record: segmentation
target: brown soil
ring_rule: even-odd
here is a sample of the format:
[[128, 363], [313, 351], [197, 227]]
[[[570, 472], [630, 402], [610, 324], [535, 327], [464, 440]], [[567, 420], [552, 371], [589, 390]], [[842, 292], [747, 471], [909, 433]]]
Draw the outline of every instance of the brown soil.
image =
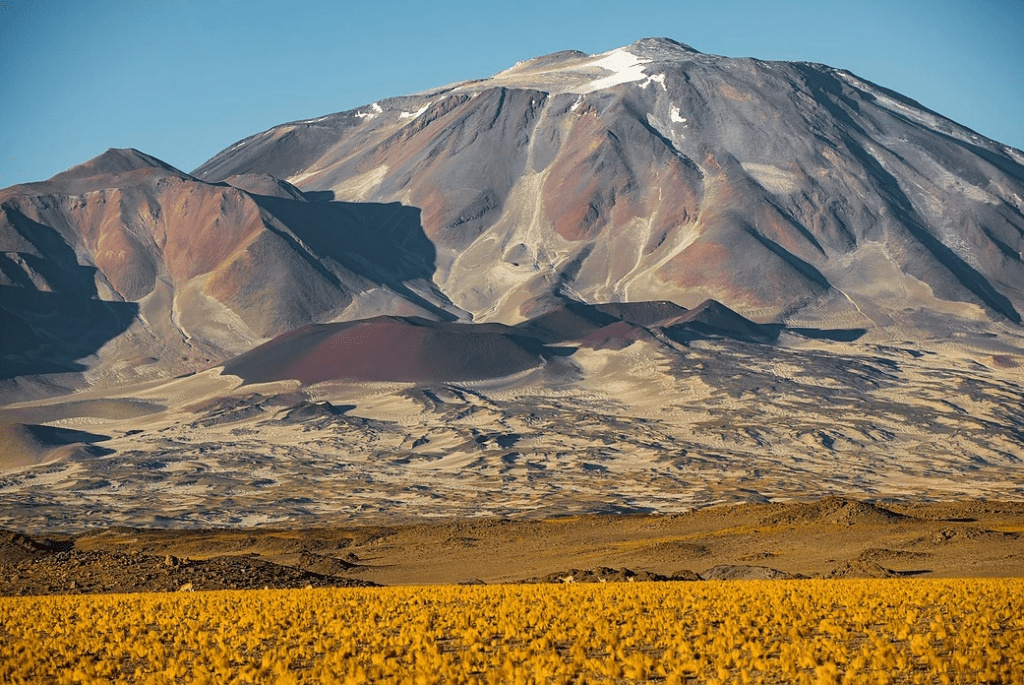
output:
[[0, 534], [0, 595], [23, 595], [132, 592], [160, 592], [186, 590], [289, 588], [372, 585], [372, 582], [342, 577], [333, 571], [337, 568], [320, 562], [317, 569], [273, 563], [260, 558], [258, 554], [229, 555], [197, 560], [167, 554], [162, 556], [142, 552], [128, 544], [96, 549], [79, 549], [82, 539], [68, 538], [38, 540], [18, 533], [3, 530]]
[[815, 503], [761, 503], [704, 509], [673, 516], [587, 516], [541, 520], [480, 519], [396, 525], [356, 525], [316, 529], [147, 530], [115, 528], [72, 535], [43, 537], [11, 532], [0, 532], [0, 595], [94, 592], [174, 591], [189, 583], [196, 589], [415, 584], [536, 582], [602, 582], [822, 577], [1024, 577], [1024, 503], [970, 501], [922, 504], [874, 504], [832, 497]]

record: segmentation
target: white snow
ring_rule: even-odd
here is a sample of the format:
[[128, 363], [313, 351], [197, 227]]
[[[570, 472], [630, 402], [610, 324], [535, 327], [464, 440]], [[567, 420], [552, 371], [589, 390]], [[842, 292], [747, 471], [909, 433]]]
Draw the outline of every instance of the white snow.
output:
[[673, 122], [678, 123], [684, 123], [688, 120], [681, 116], [679, 107], [672, 105], [670, 112], [670, 117]]
[[357, 112], [356, 116], [361, 118], [372, 119], [376, 117], [379, 114], [383, 112], [383, 110], [378, 103], [374, 102], [370, 107], [371, 111], [367, 112]]
[[427, 110], [431, 103], [427, 101], [420, 109], [415, 112], [409, 112], [405, 111], [401, 112], [400, 117], [405, 118], [415, 119], [421, 115]]
[[582, 96], [579, 96], [573, 104], [570, 109], [574, 112], [578, 109], [582, 102]]
[[610, 75], [593, 80], [588, 87], [588, 92], [612, 87], [624, 83], [640, 81], [649, 78], [643, 71], [643, 67], [651, 61], [636, 56], [622, 47], [600, 55], [597, 60], [582, 65], [578, 68], [590, 69], [596, 67], [612, 72]]
[[647, 81], [642, 85], [645, 87], [651, 83], [655, 83], [660, 84], [663, 89], [667, 92], [667, 87], [665, 83], [665, 73], [648, 76]]

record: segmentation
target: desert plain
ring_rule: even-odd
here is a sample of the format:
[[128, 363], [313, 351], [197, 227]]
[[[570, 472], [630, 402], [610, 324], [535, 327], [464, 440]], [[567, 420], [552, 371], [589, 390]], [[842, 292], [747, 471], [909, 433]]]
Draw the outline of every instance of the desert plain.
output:
[[[8, 572], [0, 593], [167, 590], [189, 581], [217, 588], [361, 584], [503, 583], [578, 577], [724, 578], [1020, 576], [1024, 571], [1024, 484], [1017, 475], [1024, 402], [1018, 357], [997, 347], [852, 344], [784, 332], [775, 345], [709, 337], [674, 346], [640, 339], [613, 351], [580, 346], [572, 355], [502, 379], [464, 382], [249, 382], [218, 367], [166, 381], [99, 389], [4, 406], [4, 466], [0, 479], [0, 527], [13, 531], [3, 563], [39, 572]], [[214, 558], [227, 570], [199, 573]], [[243, 561], [262, 570], [230, 571]]]

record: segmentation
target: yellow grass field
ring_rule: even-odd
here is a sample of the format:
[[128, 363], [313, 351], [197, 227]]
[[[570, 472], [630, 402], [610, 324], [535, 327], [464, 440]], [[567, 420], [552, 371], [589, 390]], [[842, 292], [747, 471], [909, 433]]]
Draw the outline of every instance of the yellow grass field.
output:
[[907, 580], [903, 579], [408, 587], [0, 598], [0, 682], [7, 683], [594, 683], [1024, 683], [1024, 579]]

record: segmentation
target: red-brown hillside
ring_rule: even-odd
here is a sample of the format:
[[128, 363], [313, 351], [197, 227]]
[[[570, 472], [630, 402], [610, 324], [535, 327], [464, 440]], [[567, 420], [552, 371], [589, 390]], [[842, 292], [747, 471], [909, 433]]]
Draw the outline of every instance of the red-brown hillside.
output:
[[505, 376], [543, 364], [543, 347], [536, 342], [517, 335], [514, 329], [498, 325], [473, 325], [436, 322], [414, 317], [395, 317], [385, 316], [360, 321], [306, 326], [276, 338], [228, 362], [223, 371], [243, 378], [248, 383], [293, 379], [308, 384], [334, 380], [425, 382], [471, 381]]
[[431, 281], [434, 250], [421, 231], [418, 210], [396, 204], [353, 204], [311, 199], [290, 184], [265, 175], [234, 176], [223, 183], [202, 182], [136, 150], [112, 150], [45, 181], [0, 190], [0, 321], [5, 329], [0, 345], [4, 376], [82, 369], [77, 362], [114, 339], [115, 345], [102, 348], [113, 364], [123, 367], [123, 361], [147, 357], [154, 372], [183, 372], [233, 356], [268, 338], [309, 323], [332, 319], [349, 310], [352, 318], [386, 312], [456, 318], [445, 309], [453, 309]]

